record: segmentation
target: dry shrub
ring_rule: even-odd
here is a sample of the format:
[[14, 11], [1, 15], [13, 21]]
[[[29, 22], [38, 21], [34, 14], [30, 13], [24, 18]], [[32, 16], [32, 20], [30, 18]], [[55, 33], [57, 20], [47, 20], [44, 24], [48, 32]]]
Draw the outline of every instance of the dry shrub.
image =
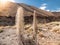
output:
[[23, 28], [25, 28], [25, 30], [29, 29], [31, 26], [32, 25], [27, 25]]
[[60, 34], [60, 26], [57, 26], [53, 27], [51, 31], [56, 33]]
[[40, 32], [39, 35], [39, 37], [43, 38], [47, 36], [42, 35], [44, 34]]

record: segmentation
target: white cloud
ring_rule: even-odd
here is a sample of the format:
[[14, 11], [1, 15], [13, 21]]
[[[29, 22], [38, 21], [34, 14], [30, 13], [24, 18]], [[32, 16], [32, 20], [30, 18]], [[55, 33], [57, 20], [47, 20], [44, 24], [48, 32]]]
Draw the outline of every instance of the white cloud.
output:
[[49, 11], [51, 10], [47, 9], [47, 5], [48, 4], [44, 3], [38, 8], [40, 9], [48, 11]]
[[50, 11], [48, 8], [46, 11]]
[[47, 8], [45, 7], [40, 7], [40, 9], [45, 10]]
[[46, 8], [48, 8], [46, 3], [42, 3], [44, 4], [40, 4], [42, 5], [38, 8], [46, 11], [55, 12], [60, 12], [60, 8], [58, 8], [55, 10], [50, 10]]
[[51, 10], [51, 12], [60, 12], [60, 8], [55, 9], [57, 10]]
[[47, 8], [47, 4], [45, 3], [41, 5], [40, 8], [40, 9], [45, 10]]

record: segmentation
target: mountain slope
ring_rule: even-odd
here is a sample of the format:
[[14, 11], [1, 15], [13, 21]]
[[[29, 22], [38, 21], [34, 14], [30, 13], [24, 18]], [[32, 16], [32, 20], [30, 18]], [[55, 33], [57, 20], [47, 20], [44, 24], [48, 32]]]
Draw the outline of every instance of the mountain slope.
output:
[[22, 6], [27, 12], [26, 16], [27, 15], [32, 15], [34, 10], [36, 10], [36, 12], [38, 15], [45, 16], [52, 16], [54, 15], [50, 12], [45, 11], [37, 8], [33, 6], [30, 6], [26, 4], [21, 3], [17, 3], [7, 2], [9, 3], [4, 6], [6, 7], [0, 6], [0, 16], [15, 16], [17, 11], [17, 8], [20, 6]]

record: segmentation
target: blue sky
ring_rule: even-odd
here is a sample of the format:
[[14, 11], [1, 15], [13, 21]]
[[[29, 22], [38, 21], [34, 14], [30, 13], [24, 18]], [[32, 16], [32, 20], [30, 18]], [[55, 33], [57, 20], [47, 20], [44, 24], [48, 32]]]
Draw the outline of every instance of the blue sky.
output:
[[15, 2], [22, 3], [23, 3], [37, 7], [43, 10], [52, 11], [58, 11], [59, 13], [60, 9], [60, 0], [15, 0]]

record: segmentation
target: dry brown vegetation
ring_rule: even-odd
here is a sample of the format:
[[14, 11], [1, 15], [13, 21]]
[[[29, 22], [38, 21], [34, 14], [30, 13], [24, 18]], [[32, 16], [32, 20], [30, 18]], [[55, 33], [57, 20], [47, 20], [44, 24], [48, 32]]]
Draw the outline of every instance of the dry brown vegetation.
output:
[[[17, 44], [19, 41], [19, 44], [18, 45], [20, 45], [20, 44], [23, 45], [23, 44], [26, 45], [60, 45], [60, 22], [51, 22], [51, 19], [53, 15], [51, 12], [47, 12], [39, 9], [32, 6], [30, 6], [23, 4], [15, 3], [17, 4], [9, 2], [11, 3], [7, 3], [10, 5], [8, 6], [7, 6], [4, 8], [0, 9], [0, 16], [5, 17], [0, 19], [1, 20], [0, 23], [4, 25], [6, 25], [8, 26], [5, 26], [1, 26], [0, 29], [0, 45], [17, 45]], [[30, 24], [25, 24], [24, 26], [24, 19], [23, 19], [26, 14], [27, 14], [29, 18], [29, 15], [33, 14], [32, 15], [34, 14], [32, 13], [35, 9], [36, 13], [35, 11], [33, 18], [32, 21], [33, 19], [33, 24], [29, 23]], [[16, 17], [16, 21], [16, 22], [12, 20], [15, 20], [15, 19], [11, 20], [14, 16], [15, 18], [16, 11], [18, 6], [22, 6], [24, 9], [23, 11], [21, 7], [21, 9], [18, 9]], [[35, 22], [37, 22], [36, 18], [36, 14], [37, 15], [41, 16], [38, 18], [42, 20], [39, 21], [46, 22], [44, 23], [39, 23], [41, 22], [37, 23]], [[12, 25], [11, 24], [13, 23], [15, 23], [13, 22], [18, 23], [14, 26], [9, 26], [8, 25], [9, 24]], [[49, 23], [46, 23], [47, 22], [47, 18]], [[43, 18], [44, 21], [42, 21]], [[12, 11], [14, 12], [11, 12]], [[54, 19], [55, 21], [55, 18]], [[21, 42], [22, 40], [22, 43]]]
[[[52, 23], [43, 24], [39, 23], [41, 24], [38, 24], [38, 29], [37, 32], [38, 30], [37, 36], [38, 34], [38, 41], [39, 45], [60, 45], [60, 30], [59, 32], [60, 28], [60, 22], [50, 22]], [[4, 27], [1, 27], [0, 30], [4, 30], [2, 31], [4, 32], [0, 33], [0, 40], [1, 38], [0, 43], [2, 45], [4, 44], [9, 45], [13, 45], [11, 44], [16, 45], [17, 44], [17, 40], [15, 39], [17, 39], [16, 30], [16, 26], [8, 26]], [[29, 25], [25, 25], [25, 29], [24, 34], [25, 39], [28, 39], [26, 40], [31, 39], [33, 38], [33, 32], [32, 25], [30, 23]], [[9, 40], [9, 44], [8, 42]], [[13, 43], [12, 44], [12, 42], [13, 42]]]

